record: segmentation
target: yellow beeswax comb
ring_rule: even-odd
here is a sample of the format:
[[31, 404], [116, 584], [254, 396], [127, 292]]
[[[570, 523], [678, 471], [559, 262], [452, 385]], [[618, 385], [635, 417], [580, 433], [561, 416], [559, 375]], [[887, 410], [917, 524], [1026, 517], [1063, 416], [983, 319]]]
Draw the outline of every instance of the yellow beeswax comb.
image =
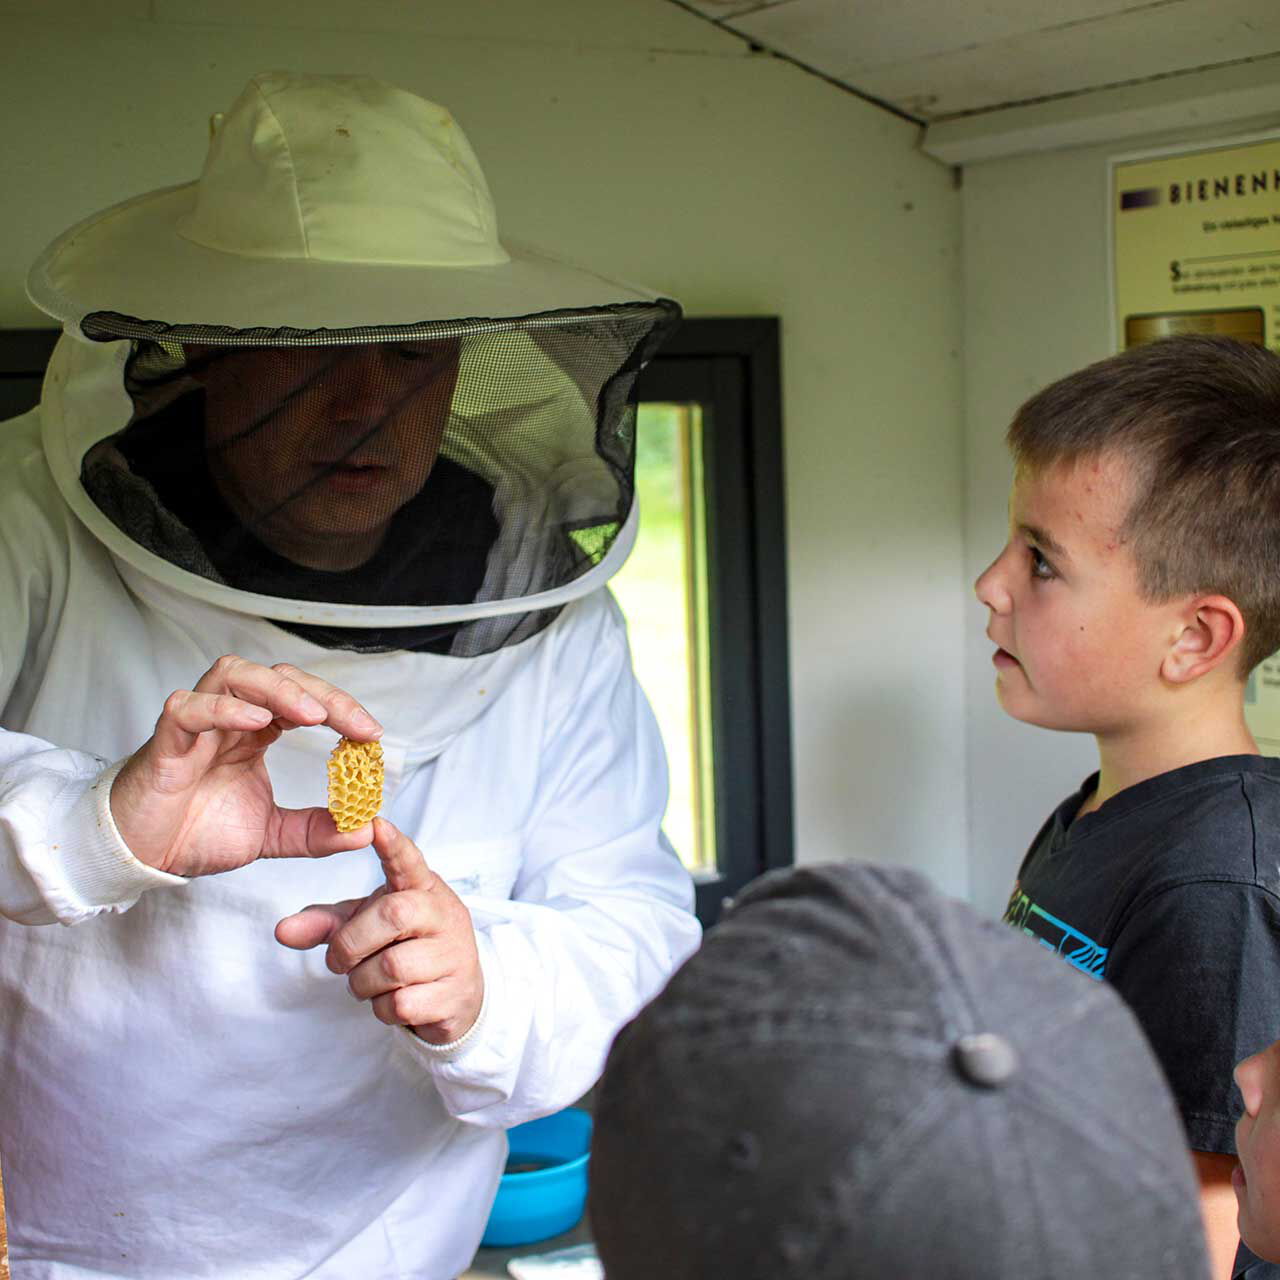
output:
[[380, 742], [361, 742], [342, 737], [335, 746], [328, 760], [328, 808], [340, 833], [352, 831], [371, 821], [381, 808], [384, 776], [383, 751]]

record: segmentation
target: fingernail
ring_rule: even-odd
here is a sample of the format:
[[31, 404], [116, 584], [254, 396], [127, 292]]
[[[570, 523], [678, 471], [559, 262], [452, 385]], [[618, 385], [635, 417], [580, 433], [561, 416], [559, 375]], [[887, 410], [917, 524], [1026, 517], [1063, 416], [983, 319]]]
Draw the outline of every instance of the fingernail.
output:
[[380, 734], [383, 730], [382, 726], [372, 715], [362, 708], [360, 708], [357, 713], [356, 720], [364, 727]]
[[325, 705], [309, 694], [304, 693], [301, 702], [301, 708], [305, 713], [313, 715], [322, 715], [326, 713]]

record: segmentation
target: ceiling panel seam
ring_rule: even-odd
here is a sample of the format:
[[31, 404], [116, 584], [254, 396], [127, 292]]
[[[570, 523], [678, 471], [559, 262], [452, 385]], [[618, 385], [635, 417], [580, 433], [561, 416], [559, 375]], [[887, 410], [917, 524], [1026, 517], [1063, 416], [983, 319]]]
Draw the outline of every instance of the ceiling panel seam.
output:
[[943, 124], [996, 112], [1086, 97], [1092, 94], [1132, 87], [1246, 65], [1279, 60], [1279, 53], [1269, 53], [1223, 62], [1206, 64], [1119, 81], [1101, 83], [1041, 96], [1007, 101], [997, 104], [939, 115], [930, 119], [929, 124]]
[[790, 64], [838, 89], [923, 129], [928, 122], [923, 117], [913, 114], [886, 100], [872, 95], [809, 64], [783, 51], [766, 46], [747, 34], [734, 28], [727, 20], [708, 16], [697, 9], [687, 0], [667, 0], [673, 4], [700, 20], [716, 26], [744, 42], [752, 52], [762, 53]]

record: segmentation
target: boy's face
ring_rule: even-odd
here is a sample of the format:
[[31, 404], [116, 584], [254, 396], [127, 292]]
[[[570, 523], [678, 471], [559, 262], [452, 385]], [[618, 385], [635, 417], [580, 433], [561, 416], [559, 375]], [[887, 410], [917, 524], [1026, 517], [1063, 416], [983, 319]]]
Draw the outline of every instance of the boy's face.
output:
[[1132, 491], [1128, 465], [1120, 458], [1103, 455], [1073, 464], [1058, 465], [1039, 471], [1020, 467], [1010, 494], [1010, 541], [974, 584], [977, 597], [990, 610], [987, 636], [998, 646], [994, 657], [998, 700], [1010, 716], [1047, 728], [1111, 735], [1137, 730], [1156, 713], [1162, 658], [1180, 631], [1177, 602], [1150, 604], [1140, 596], [1136, 563], [1122, 535]]
[[1280, 1041], [1236, 1065], [1234, 1076], [1243, 1098], [1245, 1111], [1236, 1126], [1236, 1143], [1239, 1162], [1232, 1179], [1238, 1203], [1238, 1221], [1241, 1237], [1254, 1252], [1266, 1259], [1280, 1259]]

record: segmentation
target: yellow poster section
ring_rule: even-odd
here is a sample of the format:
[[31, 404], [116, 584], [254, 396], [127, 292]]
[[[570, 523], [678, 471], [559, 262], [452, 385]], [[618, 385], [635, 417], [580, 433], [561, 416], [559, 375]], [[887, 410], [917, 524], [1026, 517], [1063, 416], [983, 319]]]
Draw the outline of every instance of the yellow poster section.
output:
[[1122, 348], [1179, 331], [1219, 333], [1279, 348], [1280, 336], [1280, 136], [1248, 142], [1112, 163], [1112, 231], [1117, 345]]
[[[1280, 350], [1280, 135], [1112, 162], [1111, 188], [1116, 342], [1120, 349], [1175, 333], [1196, 332], [1222, 334]], [[1263, 752], [1280, 756], [1280, 655], [1274, 655], [1252, 673], [1246, 692], [1246, 719]]]

